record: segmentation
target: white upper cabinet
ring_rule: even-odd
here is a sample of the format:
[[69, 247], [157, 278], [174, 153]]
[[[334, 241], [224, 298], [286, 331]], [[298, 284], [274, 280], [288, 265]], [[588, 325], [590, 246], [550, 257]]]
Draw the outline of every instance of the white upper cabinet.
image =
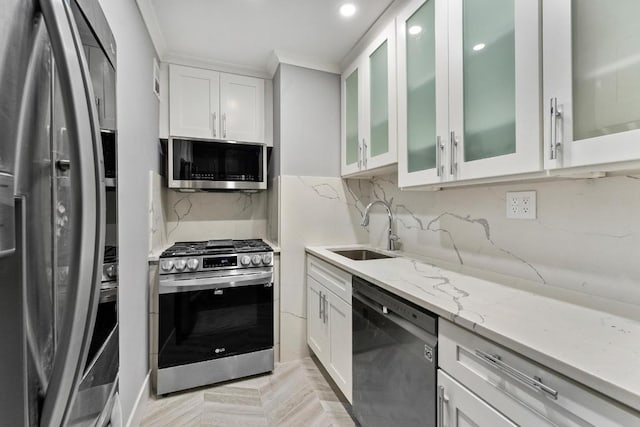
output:
[[170, 136], [175, 136], [199, 138], [219, 138], [219, 97], [220, 73], [214, 71], [187, 67], [169, 64], [169, 106]]
[[438, 183], [445, 179], [445, 159], [448, 128], [448, 35], [447, 2], [443, 0], [414, 0], [397, 16], [398, 64], [398, 161], [399, 187], [406, 187]]
[[619, 0], [614, 2], [602, 0], [543, 0], [544, 111], [545, 167], [551, 169], [614, 163], [640, 159], [640, 34], [637, 19], [640, 14], [640, 3], [636, 0]]
[[395, 23], [392, 23], [380, 33], [351, 66], [347, 67], [342, 76], [342, 176], [355, 175], [388, 167], [396, 164], [397, 158], [396, 65]]
[[222, 139], [228, 139], [244, 141], [264, 142], [264, 80], [245, 76], [220, 73], [220, 99], [221, 129]]
[[540, 171], [542, 167], [540, 127], [539, 0], [488, 0], [481, 2], [465, 0], [413, 0], [397, 18], [398, 54], [398, 113], [399, 187], [419, 186]]
[[541, 171], [542, 167], [541, 152], [540, 87], [539, 0], [449, 0], [449, 147], [451, 155], [450, 179], [463, 180]]
[[254, 142], [265, 142], [265, 135], [264, 127], [265, 121], [264, 99], [265, 93], [264, 80], [260, 79], [170, 64], [169, 69], [169, 136], [196, 138], [236, 140]]

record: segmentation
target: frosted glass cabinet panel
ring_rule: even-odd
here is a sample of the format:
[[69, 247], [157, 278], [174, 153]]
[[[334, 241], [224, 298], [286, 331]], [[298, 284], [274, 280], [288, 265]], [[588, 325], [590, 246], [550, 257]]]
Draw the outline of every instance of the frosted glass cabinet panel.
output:
[[399, 186], [403, 187], [436, 183], [442, 181], [444, 168], [440, 167], [444, 159], [444, 141], [448, 128], [447, 23], [447, 3], [440, 0], [413, 1], [398, 15], [397, 22], [398, 52], [398, 152]]
[[371, 147], [370, 152], [372, 157], [381, 154], [387, 153], [389, 149], [389, 96], [388, 55], [388, 44], [386, 40], [370, 57], [370, 100], [369, 104], [370, 112], [370, 141]]
[[359, 76], [360, 69], [356, 65], [347, 75], [343, 80], [343, 109], [344, 113], [343, 128], [343, 156], [342, 175], [359, 171], [361, 167], [361, 152], [362, 148], [360, 145], [360, 116], [361, 112], [359, 96], [360, 91], [359, 88], [360, 85]]
[[515, 118], [515, 51], [514, 0], [487, 0], [483, 1], [463, 0], [463, 77], [464, 107], [464, 162], [515, 153], [516, 149]]
[[633, 0], [544, 0], [543, 6], [544, 64], [544, 96], [547, 107], [545, 117], [545, 166], [552, 169], [640, 160], [640, 32], [637, 18], [640, 14], [640, 2]]

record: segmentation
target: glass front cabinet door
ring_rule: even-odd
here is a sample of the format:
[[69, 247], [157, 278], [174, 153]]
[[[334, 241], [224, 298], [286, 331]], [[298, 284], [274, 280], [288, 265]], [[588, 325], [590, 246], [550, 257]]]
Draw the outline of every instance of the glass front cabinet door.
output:
[[640, 160], [640, 31], [637, 20], [640, 15], [640, 3], [636, 0], [543, 0], [544, 117], [544, 142], [545, 168], [549, 169], [578, 167], [607, 164], [613, 168], [626, 168], [625, 162]]
[[398, 92], [399, 182], [401, 187], [417, 186], [535, 172], [541, 171], [539, 31], [539, 0], [427, 0], [415, 0], [398, 18]]
[[354, 63], [345, 70], [342, 77], [342, 104], [343, 118], [342, 141], [342, 175], [346, 176], [379, 171], [387, 167], [393, 167], [397, 161], [397, 142], [396, 80], [395, 27], [395, 21], [381, 32]]
[[397, 16], [398, 64], [398, 177], [400, 187], [407, 187], [438, 183], [445, 180], [446, 135], [448, 131], [448, 41], [447, 2], [443, 0], [414, 0]]

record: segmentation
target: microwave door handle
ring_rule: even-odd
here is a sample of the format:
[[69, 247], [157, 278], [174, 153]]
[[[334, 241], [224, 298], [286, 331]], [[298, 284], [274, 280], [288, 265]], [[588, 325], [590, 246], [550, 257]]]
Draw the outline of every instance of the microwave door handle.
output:
[[67, 297], [65, 319], [60, 334], [49, 383], [44, 399], [40, 425], [44, 427], [55, 427], [66, 424], [83, 372], [96, 314], [99, 295], [100, 268], [104, 249], [104, 225], [105, 190], [103, 186], [103, 171], [99, 132], [98, 115], [93, 100], [94, 96], [88, 69], [80, 50], [82, 46], [70, 6], [65, 0], [40, 0], [44, 20], [50, 39], [51, 49], [56, 62], [70, 143], [71, 161], [77, 178], [71, 180], [72, 203], [69, 207], [71, 217], [76, 219], [75, 230], [76, 238], [72, 239], [71, 254], [72, 263], [69, 271], [70, 285]]

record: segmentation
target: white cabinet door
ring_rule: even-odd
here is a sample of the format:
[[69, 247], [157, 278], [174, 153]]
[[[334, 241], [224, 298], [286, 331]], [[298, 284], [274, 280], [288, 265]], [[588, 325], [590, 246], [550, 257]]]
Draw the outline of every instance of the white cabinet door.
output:
[[264, 142], [264, 80], [257, 78], [221, 73], [220, 78], [220, 103], [222, 139], [252, 142]]
[[445, 373], [441, 370], [438, 370], [438, 408], [439, 426], [448, 427], [515, 427], [516, 425], [488, 404]]
[[219, 101], [220, 73], [213, 71], [169, 64], [169, 71], [170, 89], [169, 87], [170, 123], [169, 134], [172, 136], [198, 138], [220, 138], [219, 125]]
[[465, 180], [540, 171], [542, 167], [541, 155], [540, 102], [540, 46], [539, 42], [540, 12], [539, 0], [488, 0], [480, 2], [451, 0], [449, 4], [449, 131], [447, 141], [450, 152], [448, 172], [450, 180]]
[[325, 313], [325, 298], [328, 293], [325, 288], [312, 278], [307, 275], [307, 342], [312, 351], [314, 352], [323, 365], [327, 366], [329, 358], [329, 343], [328, 334], [329, 330], [327, 316]]
[[406, 187], [438, 183], [446, 179], [444, 166], [446, 158], [445, 144], [449, 128], [448, 105], [448, 35], [447, 2], [443, 0], [414, 0], [397, 16], [397, 44], [398, 160], [398, 178], [400, 187]]
[[365, 109], [363, 117], [364, 122], [362, 127], [364, 132], [363, 139], [364, 169], [370, 170], [392, 165], [397, 162], [397, 114], [396, 91], [396, 49], [395, 22], [391, 22], [376, 38], [363, 53], [363, 70], [365, 87], [362, 96], [362, 103]]
[[329, 346], [330, 352], [328, 370], [340, 389], [348, 400], [352, 402], [352, 306], [348, 304], [333, 293], [328, 292], [328, 302], [325, 307], [328, 311], [329, 334]]
[[341, 128], [341, 176], [348, 176], [360, 172], [363, 168], [363, 146], [362, 141], [364, 133], [364, 119], [365, 109], [362, 94], [366, 86], [361, 57], [346, 69], [342, 75], [341, 82], [341, 109], [342, 113]]
[[640, 74], [640, 32], [638, 28], [637, 18], [640, 14], [640, 2], [633, 0], [614, 1], [596, 0], [591, 1], [543, 0], [543, 47], [545, 168], [552, 169], [620, 162], [640, 159]]

